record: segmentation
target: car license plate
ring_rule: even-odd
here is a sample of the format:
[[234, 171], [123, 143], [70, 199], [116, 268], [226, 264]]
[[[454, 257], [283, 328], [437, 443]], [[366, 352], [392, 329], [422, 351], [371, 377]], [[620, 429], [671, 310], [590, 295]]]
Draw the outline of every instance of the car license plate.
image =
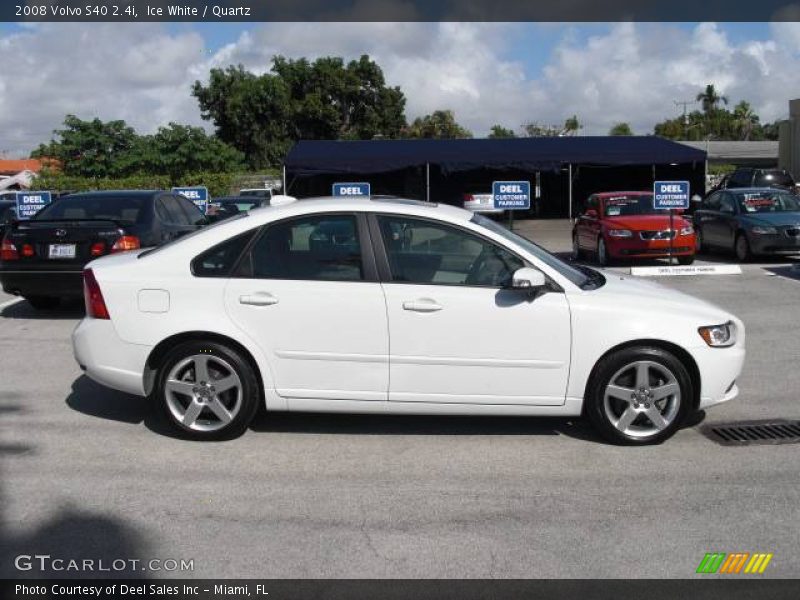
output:
[[48, 257], [52, 259], [68, 259], [75, 258], [76, 254], [76, 244], [50, 244], [48, 252]]

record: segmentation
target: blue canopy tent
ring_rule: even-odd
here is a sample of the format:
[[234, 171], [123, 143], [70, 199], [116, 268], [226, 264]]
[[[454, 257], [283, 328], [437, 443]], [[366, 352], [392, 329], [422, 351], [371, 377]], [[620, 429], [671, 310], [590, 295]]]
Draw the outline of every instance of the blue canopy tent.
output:
[[704, 178], [706, 155], [704, 151], [661, 138], [650, 136], [577, 136], [529, 138], [436, 140], [432, 139], [341, 141], [318, 140], [297, 142], [287, 155], [284, 167], [284, 189], [290, 190], [293, 180], [321, 176], [350, 180], [358, 177], [405, 170], [410, 168], [425, 169], [425, 199], [430, 200], [431, 168], [435, 168], [443, 178], [467, 171], [490, 170], [494, 172], [557, 172], [566, 167], [569, 172], [570, 212], [571, 208], [572, 167], [600, 168], [652, 166], [654, 177], [656, 166], [685, 166], [692, 175], [694, 189], [700, 184], [700, 172]]

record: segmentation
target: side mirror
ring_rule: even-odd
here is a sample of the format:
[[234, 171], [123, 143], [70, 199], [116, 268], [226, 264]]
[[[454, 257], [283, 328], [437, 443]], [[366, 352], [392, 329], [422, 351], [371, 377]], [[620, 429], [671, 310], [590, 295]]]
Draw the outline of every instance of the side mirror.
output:
[[597, 210], [593, 209], [589, 209], [585, 212], [585, 216], [591, 218], [595, 218], [595, 220], [598, 216]]
[[546, 279], [544, 273], [536, 269], [528, 267], [523, 267], [514, 272], [512, 277], [511, 288], [514, 289], [521, 289], [533, 291], [538, 288], [543, 288], [546, 284]]

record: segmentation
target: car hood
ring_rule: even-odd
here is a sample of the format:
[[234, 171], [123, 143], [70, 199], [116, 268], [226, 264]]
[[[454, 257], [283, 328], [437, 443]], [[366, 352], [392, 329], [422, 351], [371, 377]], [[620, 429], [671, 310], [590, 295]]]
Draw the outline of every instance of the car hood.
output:
[[788, 226], [793, 225], [800, 225], [800, 211], [789, 211], [785, 212], [764, 213], [750, 214], [743, 214], [739, 216], [742, 223], [752, 225]]
[[[670, 219], [668, 214], [661, 215], [638, 215], [624, 216], [604, 217], [603, 222], [610, 228], [615, 228], [626, 229], [634, 231], [641, 231], [664, 230], [669, 228]], [[681, 216], [675, 215], [674, 220], [674, 226], [679, 227], [688, 226], [689, 222]]]
[[738, 320], [731, 313], [709, 302], [673, 289], [652, 281], [607, 271], [603, 271], [606, 281], [605, 285], [588, 293], [597, 294], [618, 306], [621, 311], [629, 310], [659, 312], [683, 318], [695, 319], [701, 324], [709, 325], [727, 322], [729, 320]]

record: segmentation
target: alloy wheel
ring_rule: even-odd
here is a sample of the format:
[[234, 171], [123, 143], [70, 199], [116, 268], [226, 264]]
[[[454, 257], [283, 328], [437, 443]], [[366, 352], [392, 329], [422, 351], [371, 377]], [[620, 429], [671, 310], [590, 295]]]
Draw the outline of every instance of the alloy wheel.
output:
[[607, 420], [621, 433], [633, 438], [646, 438], [654, 436], [668, 428], [676, 420], [681, 404], [681, 389], [675, 374], [664, 365], [654, 361], [640, 360], [628, 364], [617, 371], [610, 379], [604, 391], [603, 406]]
[[243, 403], [243, 385], [234, 368], [225, 360], [219, 357], [206, 354], [195, 354], [180, 361], [171, 369], [167, 377], [164, 390], [167, 407], [174, 419], [185, 427], [195, 431], [210, 432], [221, 430], [230, 424], [240, 411]]

